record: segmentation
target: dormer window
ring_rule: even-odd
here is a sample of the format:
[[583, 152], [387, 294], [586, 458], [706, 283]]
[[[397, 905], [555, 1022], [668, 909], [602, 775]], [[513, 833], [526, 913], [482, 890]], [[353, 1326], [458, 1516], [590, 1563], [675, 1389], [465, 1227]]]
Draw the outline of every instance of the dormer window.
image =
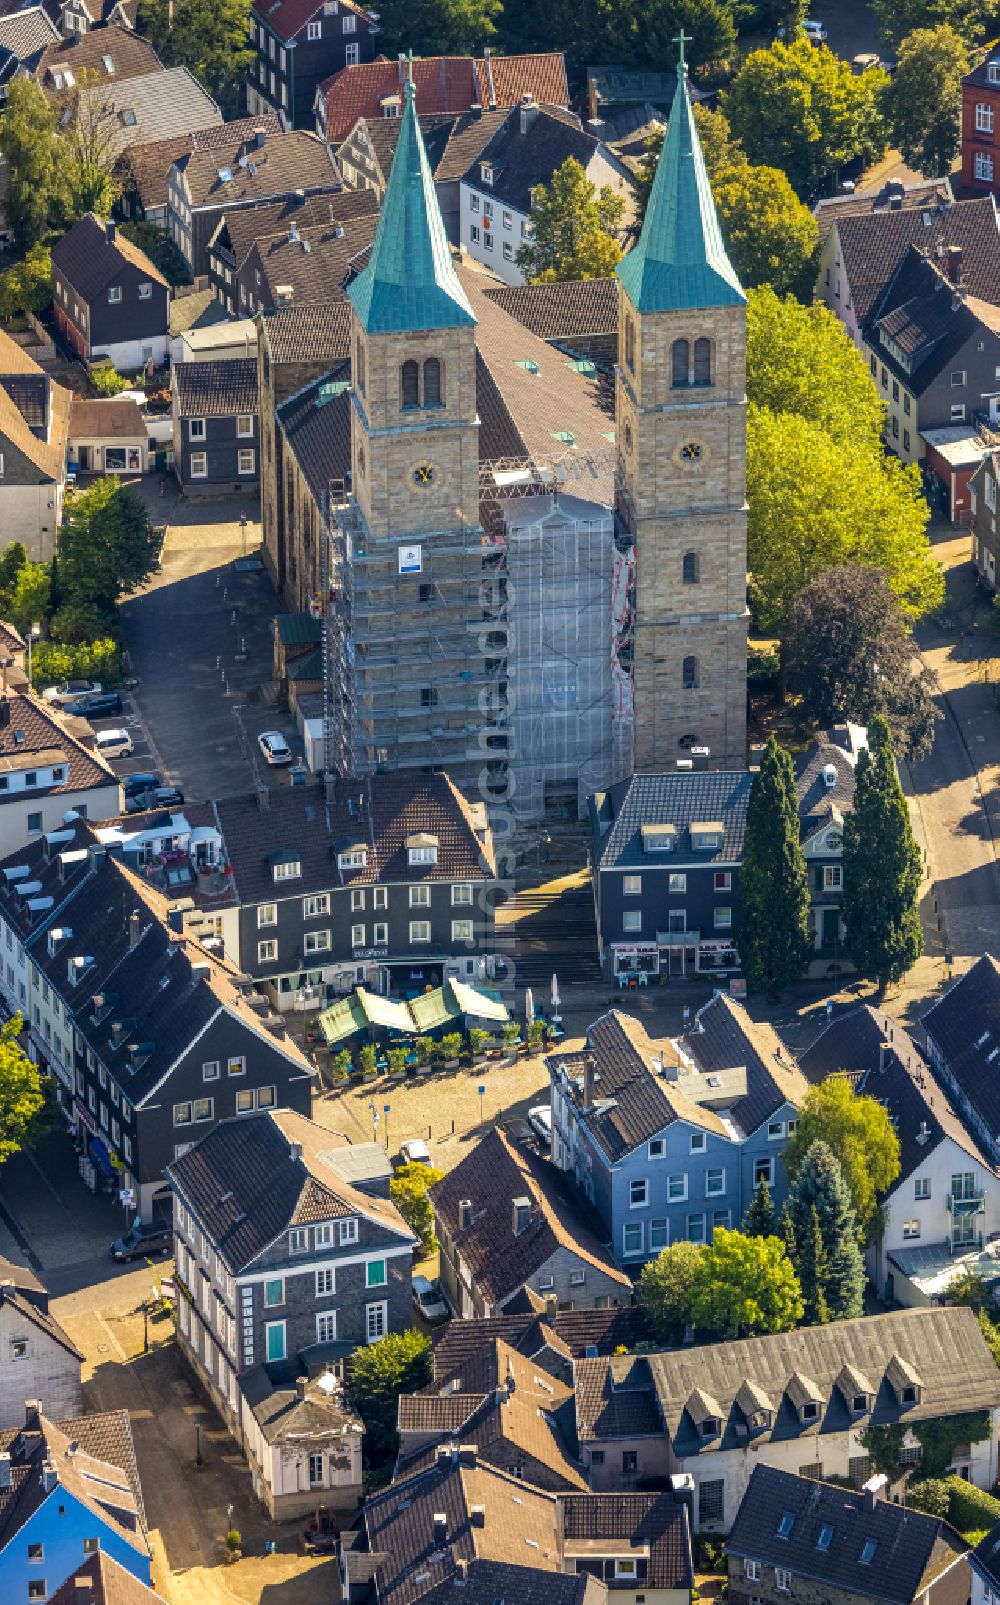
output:
[[660, 853], [673, 851], [676, 843], [677, 829], [673, 824], [653, 824], [641, 826], [642, 843], [643, 853]]
[[987, 74], [988, 82], [992, 84], [1000, 84], [1000, 61], [990, 61], [987, 66]]
[[709, 1416], [705, 1418], [701, 1424], [701, 1436], [705, 1439], [711, 1439], [719, 1435], [720, 1425], [717, 1418]]
[[819, 1404], [814, 1401], [807, 1401], [801, 1406], [800, 1416], [803, 1423], [807, 1423], [817, 1421], [819, 1414]]
[[363, 848], [353, 848], [338, 854], [338, 867], [342, 869], [362, 869], [366, 867], [367, 859], [367, 851]]
[[857, 1414], [866, 1412], [868, 1408], [868, 1396], [862, 1393], [854, 1395], [852, 1402], [852, 1409], [853, 1413]]
[[438, 848], [438, 838], [431, 834], [420, 832], [406, 838], [405, 846], [407, 850], [408, 862], [411, 866], [432, 865], [437, 864]]
[[299, 878], [302, 872], [300, 855], [297, 851], [290, 849], [284, 849], [273, 853], [270, 857], [273, 880], [277, 882]]
[[480, 162], [480, 168], [482, 181], [492, 187], [494, 183], [494, 169], [491, 163], [487, 162]]
[[912, 1405], [918, 1402], [918, 1390], [914, 1385], [910, 1384], [903, 1387], [901, 1391], [900, 1400], [901, 1404], [906, 1405]]

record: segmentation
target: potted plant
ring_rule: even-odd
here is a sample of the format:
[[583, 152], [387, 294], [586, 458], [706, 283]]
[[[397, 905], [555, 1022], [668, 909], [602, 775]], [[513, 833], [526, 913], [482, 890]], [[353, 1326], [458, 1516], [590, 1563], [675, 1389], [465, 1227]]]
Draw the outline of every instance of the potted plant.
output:
[[377, 1059], [375, 1047], [371, 1044], [366, 1044], [360, 1051], [359, 1060], [362, 1078], [367, 1081], [375, 1076], [377, 1065]]
[[428, 1036], [418, 1036], [415, 1041], [414, 1048], [418, 1066], [423, 1065], [428, 1061], [434, 1048], [434, 1043], [432, 1038]]
[[516, 1058], [518, 1038], [520, 1034], [519, 1027], [516, 1022], [508, 1022], [502, 1026], [502, 1040], [508, 1062], [512, 1062]]
[[343, 1048], [335, 1055], [332, 1065], [332, 1071], [333, 1079], [338, 1082], [343, 1082], [347, 1080], [352, 1068], [352, 1057], [349, 1049]]
[[407, 1052], [402, 1046], [388, 1049], [387, 1055], [389, 1070], [392, 1076], [398, 1079], [405, 1077]]
[[232, 1528], [225, 1534], [226, 1556], [226, 1564], [232, 1564], [242, 1559], [242, 1535], [238, 1529]]
[[457, 1068], [462, 1048], [462, 1037], [458, 1032], [448, 1034], [443, 1037], [440, 1046], [445, 1068]]
[[481, 1062], [485, 1056], [487, 1045], [489, 1041], [489, 1033], [481, 1028], [471, 1027], [468, 1034], [469, 1044], [473, 1063]]
[[546, 1030], [545, 1023], [541, 1020], [535, 1018], [528, 1027], [528, 1044], [529, 1050], [537, 1051], [543, 1045]]

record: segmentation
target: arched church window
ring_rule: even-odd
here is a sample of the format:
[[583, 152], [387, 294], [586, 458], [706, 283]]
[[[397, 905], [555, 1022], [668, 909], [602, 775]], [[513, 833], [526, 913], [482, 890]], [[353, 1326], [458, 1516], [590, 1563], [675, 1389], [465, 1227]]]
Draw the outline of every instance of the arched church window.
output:
[[685, 339], [674, 340], [671, 350], [671, 370], [673, 387], [686, 387], [689, 382], [689, 342]]
[[692, 550], [683, 555], [682, 566], [682, 580], [685, 585], [691, 585], [699, 583], [699, 561], [698, 554]]
[[712, 341], [707, 338], [699, 338], [694, 343], [693, 370], [693, 381], [695, 385], [710, 385], [712, 381]]
[[628, 369], [634, 373], [635, 365], [635, 327], [632, 319], [627, 317], [625, 325], [625, 358]]
[[419, 364], [414, 360], [407, 360], [401, 366], [401, 398], [403, 408], [418, 408], [420, 403], [419, 388]]
[[697, 689], [699, 685], [699, 668], [697, 656], [688, 656], [683, 659], [682, 670], [682, 682], [684, 690]]
[[423, 365], [423, 403], [425, 407], [441, 405], [441, 369], [439, 360], [435, 358], [427, 358]]
[[362, 340], [359, 336], [356, 341], [355, 374], [356, 385], [361, 394], [365, 394], [365, 354]]

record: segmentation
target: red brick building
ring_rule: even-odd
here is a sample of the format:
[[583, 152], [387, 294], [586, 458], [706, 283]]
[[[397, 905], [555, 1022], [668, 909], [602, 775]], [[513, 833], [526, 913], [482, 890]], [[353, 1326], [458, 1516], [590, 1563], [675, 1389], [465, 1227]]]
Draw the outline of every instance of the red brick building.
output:
[[961, 133], [962, 174], [961, 186], [963, 195], [992, 193], [1000, 196], [1000, 48], [963, 79]]

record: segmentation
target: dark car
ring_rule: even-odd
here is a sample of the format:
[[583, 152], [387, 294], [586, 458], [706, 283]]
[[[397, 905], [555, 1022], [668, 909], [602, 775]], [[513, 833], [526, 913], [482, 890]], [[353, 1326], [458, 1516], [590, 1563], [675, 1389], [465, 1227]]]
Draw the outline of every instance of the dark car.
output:
[[121, 782], [125, 797], [153, 789], [160, 784], [160, 776], [155, 772], [133, 772], [122, 777]]
[[117, 692], [103, 692], [84, 696], [63, 704], [63, 711], [69, 714], [83, 717], [89, 720], [121, 714], [123, 710], [121, 695]]
[[168, 1255], [172, 1249], [172, 1227], [161, 1222], [145, 1223], [136, 1221], [126, 1235], [114, 1241], [111, 1246], [111, 1253], [116, 1260], [125, 1261], [153, 1254]]
[[168, 786], [157, 786], [150, 789], [133, 793], [125, 798], [125, 814], [133, 814], [160, 808], [178, 806], [184, 802], [184, 793], [177, 788]]

